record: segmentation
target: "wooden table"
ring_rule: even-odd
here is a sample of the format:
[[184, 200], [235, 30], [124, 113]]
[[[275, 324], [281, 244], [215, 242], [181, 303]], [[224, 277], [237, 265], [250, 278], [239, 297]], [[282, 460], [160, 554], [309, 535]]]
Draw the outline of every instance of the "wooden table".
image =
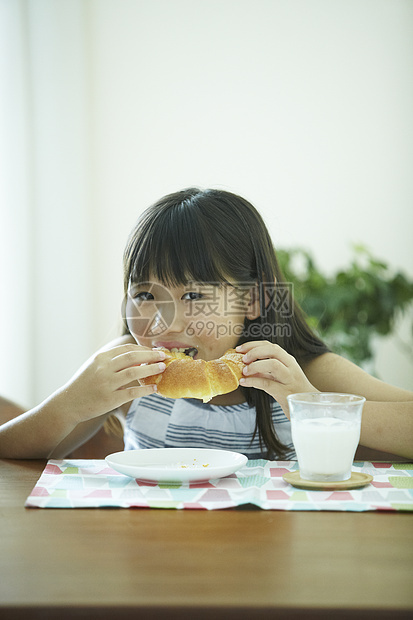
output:
[[192, 511], [122, 509], [25, 509], [23, 505], [45, 465], [45, 461], [4, 461], [0, 462], [0, 615], [2, 619], [94, 618], [107, 619], [143, 618], [182, 619], [231, 618], [254, 620], [264, 618], [310, 619], [315, 618], [411, 618], [413, 610], [413, 519], [410, 513], [290, 512], [250, 510]]

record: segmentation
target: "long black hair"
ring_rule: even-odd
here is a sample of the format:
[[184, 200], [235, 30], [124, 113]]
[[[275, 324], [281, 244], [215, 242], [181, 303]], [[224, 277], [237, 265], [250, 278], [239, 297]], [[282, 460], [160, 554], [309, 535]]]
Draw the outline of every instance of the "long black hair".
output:
[[[124, 281], [125, 301], [130, 282], [142, 282], [154, 277], [166, 286], [184, 285], [190, 280], [207, 283], [221, 283], [234, 282], [255, 285], [260, 297], [260, 316], [253, 320], [245, 319], [243, 332], [237, 344], [252, 340], [267, 340], [279, 345], [296, 358], [299, 363], [328, 351], [327, 347], [310, 329], [300, 308], [294, 300], [291, 283], [286, 283], [278, 263], [273, 245], [267, 228], [261, 216], [252, 204], [240, 196], [224, 190], [189, 188], [163, 197], [144, 212], [128, 239], [124, 254]], [[256, 409], [256, 426], [254, 436], [258, 432], [260, 442], [266, 446], [269, 458], [285, 456], [286, 448], [277, 437], [272, 421], [271, 410], [272, 399], [266, 392], [253, 388], [242, 388], [246, 401]], [[130, 333], [124, 316], [124, 333]]]

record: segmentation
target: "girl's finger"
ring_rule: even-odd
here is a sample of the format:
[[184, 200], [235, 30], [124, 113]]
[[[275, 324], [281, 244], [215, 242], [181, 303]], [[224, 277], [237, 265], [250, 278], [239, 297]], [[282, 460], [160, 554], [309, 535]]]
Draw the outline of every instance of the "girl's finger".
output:
[[247, 342], [242, 344], [236, 347], [236, 351], [240, 353], [246, 353], [253, 348], [259, 346], [263, 345], [272, 344], [268, 341], [249, 341]]
[[282, 383], [287, 382], [290, 373], [286, 365], [279, 360], [273, 359], [265, 359], [256, 361], [244, 366], [243, 373], [244, 376], [258, 376]]
[[115, 390], [125, 386], [134, 381], [139, 381], [139, 379], [157, 375], [164, 371], [166, 367], [162, 361], [158, 363], [138, 366], [134, 366], [126, 368], [117, 372], [115, 376]]
[[125, 397], [123, 404], [141, 397], [149, 395], [157, 391], [157, 386], [155, 383], [154, 385], [142, 386], [138, 386], [128, 387], [121, 390]]
[[113, 371], [118, 372], [127, 368], [137, 366], [144, 364], [153, 364], [166, 358], [166, 354], [162, 351], [154, 351], [147, 349], [149, 350], [133, 350], [122, 353], [113, 358], [111, 362], [111, 367]]
[[102, 351], [103, 354], [111, 355], [113, 357], [129, 352], [138, 351], [151, 351], [152, 349], [135, 344], [131, 343], [120, 345], [113, 347], [109, 348]]
[[243, 387], [250, 387], [259, 389], [265, 391], [273, 396], [274, 386], [274, 382], [270, 379], [265, 378], [256, 376], [250, 377], [244, 377], [240, 379], [240, 385]]
[[254, 361], [261, 359], [276, 359], [288, 366], [291, 361], [291, 356], [281, 347], [279, 345], [267, 342], [255, 343], [255, 346], [248, 348], [243, 357], [243, 361], [245, 364], [249, 364]]

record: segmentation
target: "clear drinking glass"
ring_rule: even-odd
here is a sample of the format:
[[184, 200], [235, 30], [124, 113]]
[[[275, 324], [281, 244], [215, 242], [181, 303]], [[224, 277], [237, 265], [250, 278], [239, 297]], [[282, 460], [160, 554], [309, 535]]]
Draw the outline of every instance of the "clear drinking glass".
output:
[[322, 392], [293, 394], [287, 397], [289, 407], [292, 431], [292, 437], [297, 456], [301, 479], [323, 482], [348, 480], [351, 476], [351, 469], [360, 436], [362, 409], [366, 398], [351, 394]]

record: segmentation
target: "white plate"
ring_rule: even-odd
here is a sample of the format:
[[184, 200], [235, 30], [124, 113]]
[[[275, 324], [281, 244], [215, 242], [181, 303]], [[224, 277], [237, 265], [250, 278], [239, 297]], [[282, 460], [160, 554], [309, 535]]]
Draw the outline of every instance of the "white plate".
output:
[[222, 450], [189, 448], [163, 448], [161, 449], [150, 449], [132, 450], [114, 453], [106, 457], [106, 462], [111, 468], [120, 473], [125, 474], [141, 481], [158, 482], [182, 482], [193, 481], [200, 482], [227, 476], [234, 473], [248, 462], [248, 458], [240, 453]]

